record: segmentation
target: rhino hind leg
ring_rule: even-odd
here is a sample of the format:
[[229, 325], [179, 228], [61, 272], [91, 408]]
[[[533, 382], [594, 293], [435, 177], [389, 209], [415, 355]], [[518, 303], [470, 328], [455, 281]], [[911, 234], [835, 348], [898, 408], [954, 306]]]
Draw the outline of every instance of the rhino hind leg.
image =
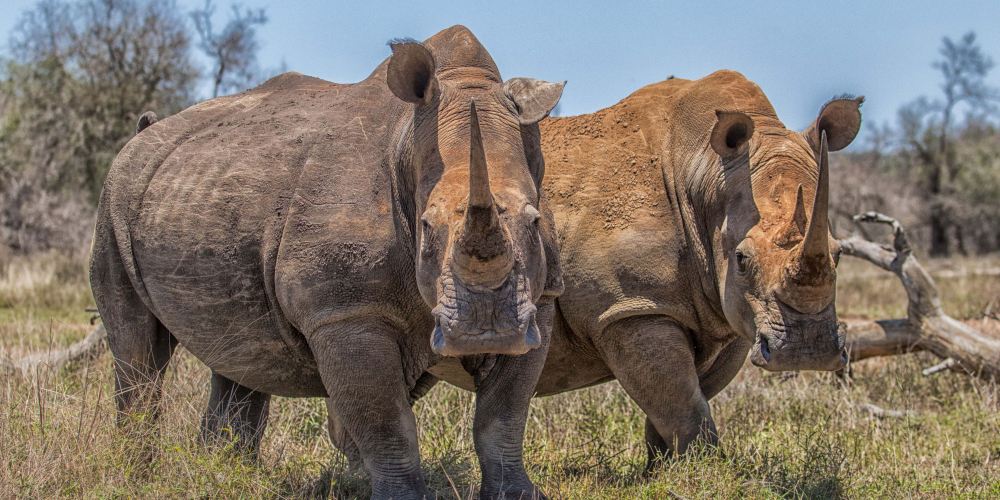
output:
[[162, 379], [177, 342], [173, 336], [145, 305], [131, 283], [114, 244], [99, 244], [108, 238], [108, 229], [99, 224], [95, 236], [95, 242], [91, 260], [91, 279], [95, 300], [108, 335], [108, 343], [114, 359], [115, 387], [115, 399], [118, 412], [117, 419], [119, 426], [139, 422], [152, 423], [158, 418], [162, 387]]
[[667, 318], [655, 316], [638, 316], [615, 322], [593, 340], [595, 344], [615, 376], [629, 395], [647, 415], [646, 432], [646, 444], [648, 455], [647, 470], [664, 459], [686, 451], [691, 445], [700, 441], [714, 446], [718, 440], [717, 432], [707, 399], [702, 392], [694, 361], [694, 354], [686, 332]]
[[162, 381], [170, 358], [176, 345], [176, 340], [149, 312], [139, 314], [132, 324], [124, 326], [102, 314], [102, 319], [108, 332], [108, 342], [114, 357], [115, 381], [115, 398], [118, 411], [118, 422], [120, 426], [133, 421], [146, 421], [151, 423], [158, 419], [162, 394]]
[[428, 496], [420, 464], [416, 423], [409, 401], [409, 390], [402, 372], [404, 364], [399, 339], [406, 335], [378, 319], [327, 324], [308, 336], [310, 346], [317, 360], [323, 382], [329, 397], [328, 406], [332, 427], [331, 438], [351, 456], [359, 457], [370, 479], [372, 498], [423, 498]]
[[218, 374], [213, 371], [208, 406], [201, 422], [201, 439], [206, 443], [232, 443], [238, 451], [256, 455], [267, 423], [269, 409], [270, 395], [250, 389]]

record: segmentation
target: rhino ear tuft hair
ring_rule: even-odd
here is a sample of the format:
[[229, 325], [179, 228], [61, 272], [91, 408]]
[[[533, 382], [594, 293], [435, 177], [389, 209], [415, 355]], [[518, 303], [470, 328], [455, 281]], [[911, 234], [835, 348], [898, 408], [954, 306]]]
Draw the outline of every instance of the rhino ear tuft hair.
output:
[[820, 131], [826, 131], [829, 151], [838, 151], [848, 146], [855, 138], [860, 130], [862, 118], [860, 108], [864, 101], [864, 96], [855, 97], [845, 96], [832, 99], [824, 105], [814, 123], [807, 128], [803, 133], [813, 150], [818, 153], [820, 145]]
[[716, 111], [717, 121], [711, 133], [710, 142], [712, 149], [724, 159], [732, 158], [740, 152], [744, 145], [748, 143], [754, 132], [754, 124], [749, 115], [736, 111], [721, 111]]
[[158, 121], [157, 115], [152, 111], [146, 111], [138, 118], [135, 134], [138, 134], [150, 126], [154, 124]]
[[512, 78], [503, 83], [503, 89], [507, 97], [513, 101], [517, 108], [519, 116], [519, 122], [523, 125], [530, 125], [538, 122], [547, 116], [556, 105], [561, 97], [566, 82], [555, 83], [529, 78]]
[[387, 84], [394, 95], [407, 102], [414, 103], [423, 103], [430, 102], [437, 85], [435, 76], [436, 64], [432, 54], [424, 45], [414, 41], [403, 40], [390, 42], [392, 53], [387, 70]]

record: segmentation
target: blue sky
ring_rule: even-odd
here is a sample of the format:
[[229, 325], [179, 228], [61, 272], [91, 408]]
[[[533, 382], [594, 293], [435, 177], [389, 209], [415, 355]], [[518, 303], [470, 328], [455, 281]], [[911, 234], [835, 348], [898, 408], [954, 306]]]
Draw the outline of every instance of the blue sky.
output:
[[[586, 113], [611, 105], [638, 88], [671, 75], [694, 79], [723, 68], [739, 70], [763, 87], [787, 127], [800, 128], [811, 122], [823, 101], [842, 93], [866, 94], [865, 123], [892, 121], [899, 106], [920, 95], [936, 95], [939, 76], [931, 66], [943, 36], [955, 37], [974, 29], [984, 50], [1000, 61], [1000, 1], [940, 2], [925, 1], [783, 2], [715, 1], [711, 2], [505, 1], [341, 2], [315, 0], [242, 0], [243, 5], [266, 8], [271, 21], [260, 31], [262, 67], [277, 67], [283, 60], [289, 69], [343, 83], [363, 79], [389, 52], [385, 41], [399, 36], [423, 39], [452, 24], [463, 24], [471, 28], [493, 55], [505, 77], [526, 76], [551, 80], [569, 80], [560, 108], [563, 115]], [[29, 0], [3, 0], [5, 8], [0, 11], [0, 32], [7, 33], [23, 9], [35, 3]], [[201, 0], [178, 0], [180, 8], [189, 9], [201, 5]], [[217, 0], [220, 16], [227, 13], [229, 0]], [[991, 83], [1000, 87], [1000, 68], [991, 75]]]

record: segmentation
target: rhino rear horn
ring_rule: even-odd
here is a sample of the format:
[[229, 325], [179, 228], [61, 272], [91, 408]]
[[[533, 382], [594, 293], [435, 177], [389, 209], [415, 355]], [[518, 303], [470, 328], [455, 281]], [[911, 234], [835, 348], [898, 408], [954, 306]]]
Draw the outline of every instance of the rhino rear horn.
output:
[[135, 134], [138, 134], [150, 126], [154, 124], [158, 121], [157, 115], [152, 111], [147, 111], [138, 118]]

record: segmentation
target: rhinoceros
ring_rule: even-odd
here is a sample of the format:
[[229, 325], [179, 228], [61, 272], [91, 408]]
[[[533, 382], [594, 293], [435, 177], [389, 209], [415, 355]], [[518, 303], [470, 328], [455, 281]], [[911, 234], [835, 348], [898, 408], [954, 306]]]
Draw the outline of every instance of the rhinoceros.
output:
[[[559, 238], [564, 292], [559, 298], [547, 361], [535, 390], [540, 397], [616, 380], [647, 415], [645, 432], [649, 466], [700, 439], [713, 444], [718, 440], [708, 401], [733, 379], [750, 353], [751, 363], [768, 370], [834, 370], [845, 365], [846, 353], [835, 310], [835, 280], [839, 249], [829, 230], [829, 153], [850, 145], [860, 128], [862, 98], [839, 97], [824, 105], [814, 123], [801, 133], [785, 128], [761, 88], [735, 71], [720, 71], [698, 80], [670, 79], [644, 87], [612, 107], [588, 115], [547, 119], [541, 123], [543, 153], [546, 159], [545, 193], [554, 212]], [[473, 390], [474, 380], [445, 359], [429, 369], [428, 388], [438, 379]]]
[[101, 196], [91, 260], [91, 284], [115, 361], [116, 403], [123, 423], [134, 413], [156, 414], [162, 376], [176, 344], [183, 346], [212, 370], [211, 396], [201, 429], [206, 440], [233, 431], [242, 445], [255, 451], [266, 422], [270, 395], [325, 397], [369, 474], [374, 497], [411, 498], [425, 495], [410, 399], [425, 385], [420, 375], [443, 356], [459, 356], [471, 370], [488, 361], [490, 377], [480, 381], [475, 426], [485, 497], [507, 492], [535, 492], [520, 461], [527, 406], [541, 368], [561, 283], [552, 221], [539, 190], [543, 169], [537, 123], [557, 104], [564, 84], [517, 77], [504, 82], [491, 56], [468, 29], [456, 25], [420, 43], [408, 39], [390, 42], [392, 55], [359, 84], [337, 84], [294, 73], [283, 74], [246, 93], [209, 100], [162, 120], [143, 115], [134, 137], [114, 160]]

